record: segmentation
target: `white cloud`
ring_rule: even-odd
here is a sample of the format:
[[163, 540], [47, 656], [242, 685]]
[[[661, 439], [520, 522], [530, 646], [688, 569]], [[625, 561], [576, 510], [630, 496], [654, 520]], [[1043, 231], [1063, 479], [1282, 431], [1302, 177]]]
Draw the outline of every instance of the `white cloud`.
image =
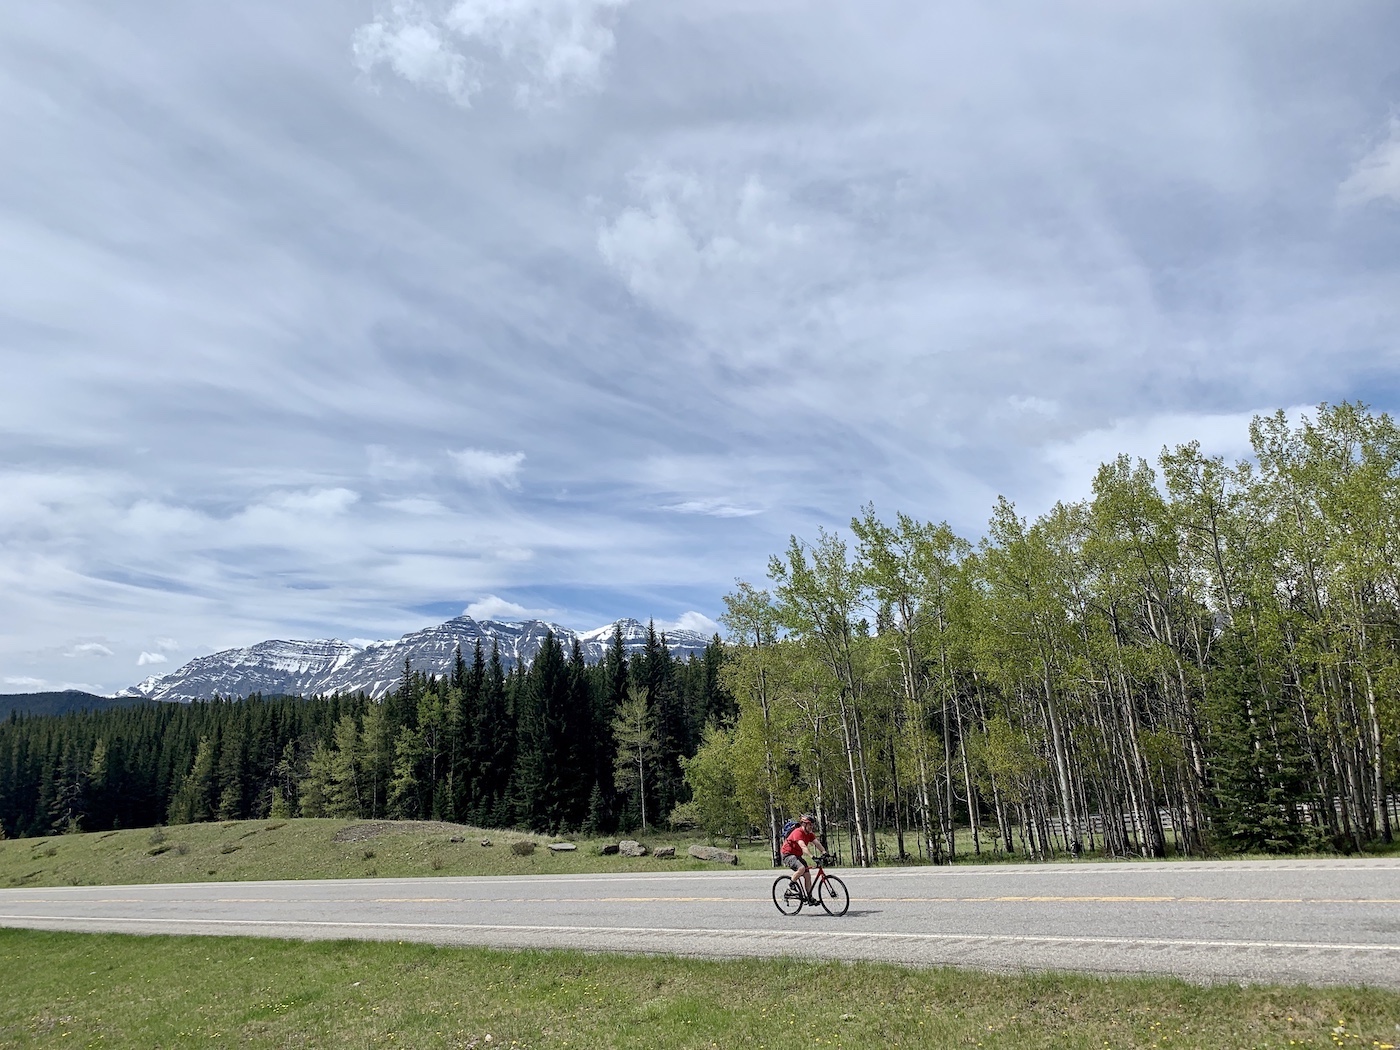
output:
[[719, 305], [715, 300], [723, 299], [725, 316], [739, 303], [766, 301], [771, 309], [788, 301], [780, 286], [811, 269], [803, 253], [812, 249], [810, 229], [790, 215], [790, 203], [753, 173], [737, 180], [719, 174], [709, 175], [667, 166], [644, 166], [628, 174], [628, 185], [637, 203], [624, 208], [598, 231], [597, 246], [601, 256], [624, 280], [633, 294], [654, 304], [689, 315]]
[[139, 656], [137, 662], [137, 666], [145, 666], [155, 664], [162, 664], [168, 662], [167, 656], [162, 653], [156, 652], [142, 651]]
[[748, 517], [762, 513], [762, 508], [746, 506], [719, 499], [697, 499], [666, 505], [662, 509], [683, 514], [696, 514], [724, 518]]
[[167, 637], [159, 637], [155, 639], [155, 648], [157, 652], [164, 653], [178, 652], [182, 646], [175, 639]]
[[463, 610], [463, 614], [478, 620], [501, 620], [516, 621], [530, 619], [539, 619], [552, 615], [555, 610], [545, 609], [531, 609], [494, 595], [488, 595], [470, 604]]
[[[1122, 454], [1145, 460], [1154, 467], [1163, 448], [1172, 448], [1191, 441], [1198, 441], [1205, 456], [1222, 456], [1228, 463], [1253, 456], [1248, 429], [1255, 415], [1272, 413], [1273, 409], [1263, 408], [1256, 412], [1206, 414], [1168, 413], [1120, 419], [1110, 426], [1084, 432], [1069, 440], [1050, 444], [1043, 451], [1043, 461], [1060, 476], [1047, 487], [1052, 501], [1057, 499], [1070, 500], [1087, 496], [1098, 467]], [[1295, 422], [1313, 410], [1307, 406], [1295, 406], [1285, 412]]]
[[668, 631], [677, 629], [697, 632], [708, 635], [713, 635], [719, 631], [719, 625], [709, 617], [697, 611], [687, 611], [674, 621], [657, 624], [658, 628]]
[[458, 475], [471, 483], [481, 485], [495, 484], [512, 489], [519, 487], [519, 472], [526, 457], [525, 453], [520, 451], [507, 453], [471, 448], [448, 452]]
[[381, 65], [416, 86], [439, 90], [465, 107], [480, 89], [479, 64], [458, 52], [424, 5], [413, 0], [394, 0], [379, 15], [375, 21], [359, 27], [352, 38], [352, 52], [359, 69], [368, 74]]
[[96, 642], [74, 644], [65, 651], [64, 655], [68, 657], [109, 657], [114, 655], [113, 650], [107, 646]]
[[46, 680], [28, 676], [6, 676], [4, 679], [5, 684], [13, 686], [26, 687], [40, 687], [46, 684]]
[[483, 89], [488, 78], [512, 82], [515, 102], [522, 107], [551, 102], [567, 92], [598, 89], [605, 63], [616, 43], [608, 19], [631, 0], [460, 0], [447, 6], [411, 0], [393, 0], [380, 10], [374, 21], [360, 27], [352, 38], [352, 51], [358, 67], [367, 74], [382, 65], [416, 86], [438, 90], [465, 107]]
[[1339, 187], [1339, 197], [1343, 204], [1359, 205], [1387, 199], [1400, 204], [1400, 118], [1391, 118], [1389, 125], [1389, 133], [1386, 139], [1378, 144], [1370, 153], [1359, 161], [1348, 178]]
[[1053, 417], [1059, 414], [1060, 406], [1055, 402], [1041, 397], [1031, 396], [1011, 395], [1006, 400], [1008, 406], [1015, 412], [1035, 416]]
[[300, 514], [319, 515], [340, 515], [359, 500], [359, 494], [349, 489], [337, 487], [280, 493], [271, 497], [263, 505], [267, 507]]

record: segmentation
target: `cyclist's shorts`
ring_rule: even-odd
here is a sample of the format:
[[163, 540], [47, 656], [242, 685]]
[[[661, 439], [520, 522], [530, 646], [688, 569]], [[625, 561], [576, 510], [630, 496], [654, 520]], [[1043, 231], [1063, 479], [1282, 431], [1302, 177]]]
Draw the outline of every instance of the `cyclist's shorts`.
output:
[[800, 871], [808, 867], [804, 860], [798, 856], [789, 854], [783, 856], [782, 860], [785, 865], [794, 871]]

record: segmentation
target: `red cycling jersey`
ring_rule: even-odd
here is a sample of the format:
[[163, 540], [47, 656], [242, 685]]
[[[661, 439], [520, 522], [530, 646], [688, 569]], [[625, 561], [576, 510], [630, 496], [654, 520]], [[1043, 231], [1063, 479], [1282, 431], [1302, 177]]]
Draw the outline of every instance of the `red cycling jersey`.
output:
[[781, 847], [781, 856], [802, 856], [804, 852], [803, 846], [807, 843], [817, 841], [817, 835], [806, 830], [800, 823], [788, 835], [784, 840]]

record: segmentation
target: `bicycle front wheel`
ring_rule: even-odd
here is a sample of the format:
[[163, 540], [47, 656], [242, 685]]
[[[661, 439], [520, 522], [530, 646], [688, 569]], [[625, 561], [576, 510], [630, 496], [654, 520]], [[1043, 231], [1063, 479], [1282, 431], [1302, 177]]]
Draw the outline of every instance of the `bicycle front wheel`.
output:
[[845, 885], [838, 877], [827, 876], [819, 883], [817, 895], [822, 908], [829, 914], [833, 916], [840, 916], [845, 914], [849, 907], [850, 899]]
[[800, 885], [795, 884], [788, 876], [779, 876], [773, 884], [772, 893], [773, 900], [779, 911], [786, 915], [794, 915], [801, 911], [804, 901]]

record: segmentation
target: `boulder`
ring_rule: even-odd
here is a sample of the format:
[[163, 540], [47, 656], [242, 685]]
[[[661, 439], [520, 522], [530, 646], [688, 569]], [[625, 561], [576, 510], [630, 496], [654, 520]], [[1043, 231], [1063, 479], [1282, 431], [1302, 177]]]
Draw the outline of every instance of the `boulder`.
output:
[[698, 845], [693, 845], [688, 848], [688, 854], [700, 860], [737, 865], [738, 859], [735, 854], [715, 847]]
[[449, 842], [453, 844], [462, 844], [465, 840], [463, 836], [453, 836], [449, 838]]
[[619, 843], [619, 852], [622, 856], [631, 857], [641, 857], [647, 855], [648, 851], [647, 847], [636, 841], [632, 840], [624, 840]]
[[619, 845], [616, 843], [612, 843], [601, 846], [599, 850], [600, 855], [606, 856], [613, 855], [617, 855], [619, 852]]
[[676, 846], [657, 846], [654, 850], [652, 855], [658, 859], [674, 859], [676, 855]]
[[487, 838], [480, 839], [480, 845], [483, 847], [491, 847], [493, 844], [491, 839]]
[[575, 844], [570, 842], [558, 842], [549, 844], [548, 849], [554, 852], [564, 852], [575, 851], [577, 848]]

